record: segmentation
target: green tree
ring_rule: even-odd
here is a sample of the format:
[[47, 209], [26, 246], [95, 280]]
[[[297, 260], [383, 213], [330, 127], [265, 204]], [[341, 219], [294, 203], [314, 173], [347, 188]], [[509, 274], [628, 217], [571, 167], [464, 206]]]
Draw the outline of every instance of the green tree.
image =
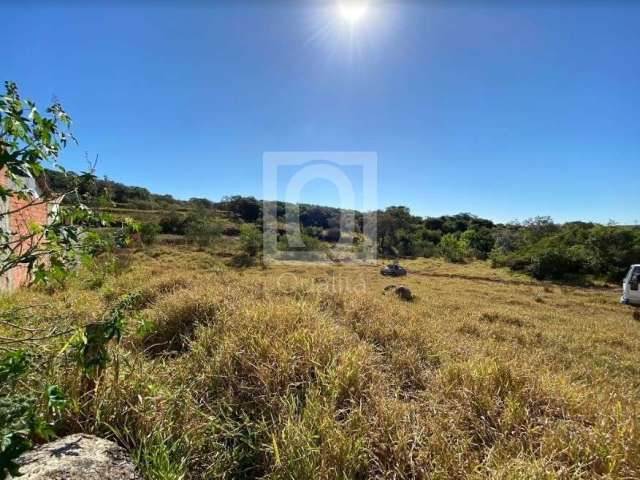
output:
[[259, 201], [253, 197], [232, 196], [230, 197], [224, 197], [218, 206], [222, 210], [229, 211], [244, 221], [252, 223], [257, 221], [261, 215], [261, 206]]
[[486, 227], [482, 227], [477, 229], [473, 228], [467, 230], [461, 234], [460, 239], [464, 245], [464, 249], [470, 253], [474, 257], [482, 260], [486, 259], [493, 248], [495, 240], [492, 230]]
[[155, 241], [157, 236], [161, 231], [160, 225], [154, 222], [144, 222], [140, 224], [139, 232], [142, 243], [146, 245], [152, 245]]
[[448, 233], [443, 236], [440, 242], [439, 249], [443, 257], [450, 262], [463, 262], [466, 255], [465, 244], [456, 234]]
[[162, 233], [180, 235], [184, 235], [186, 228], [185, 218], [179, 214], [175, 208], [172, 208], [160, 219], [159, 224]]
[[[42, 180], [45, 164], [60, 168], [57, 162], [60, 151], [74, 138], [70, 131], [71, 119], [59, 103], [54, 103], [41, 114], [33, 101], [21, 99], [15, 82], [5, 82], [5, 91], [0, 97], [0, 170], [7, 181], [0, 188], [0, 200], [5, 201], [11, 197], [17, 198], [25, 202], [25, 206], [12, 210], [6, 209], [0, 212], [0, 219], [17, 213], [26, 208], [60, 200], [62, 196], [46, 190], [43, 197], [34, 196], [31, 186], [33, 182]], [[30, 270], [38, 269], [38, 278], [45, 278], [50, 271], [59, 275], [75, 261], [74, 248], [78, 239], [78, 230], [72, 223], [89, 216], [79, 205], [60, 207], [49, 223], [44, 225], [29, 225], [27, 231], [11, 231], [7, 226], [8, 222], [0, 221], [0, 276], [19, 265], [27, 265]], [[73, 192], [65, 192], [70, 197]]]
[[381, 255], [398, 256], [413, 255], [411, 245], [411, 239], [416, 229], [420, 228], [422, 222], [422, 218], [411, 215], [409, 208], [401, 206], [392, 206], [378, 213], [377, 218], [378, 250]]
[[190, 219], [185, 230], [185, 234], [188, 240], [202, 248], [210, 246], [214, 240], [218, 239], [222, 235], [223, 229], [221, 222], [217, 219], [213, 219], [201, 216], [196, 214], [195, 218]]
[[263, 240], [261, 232], [255, 225], [249, 224], [243, 224], [240, 229], [240, 241], [242, 252], [247, 256], [253, 258], [257, 257], [262, 252]]

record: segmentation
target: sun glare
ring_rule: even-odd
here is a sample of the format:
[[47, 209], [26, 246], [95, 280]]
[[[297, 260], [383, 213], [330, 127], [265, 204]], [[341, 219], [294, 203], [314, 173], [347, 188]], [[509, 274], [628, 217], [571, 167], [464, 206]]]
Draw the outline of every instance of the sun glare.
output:
[[310, 14], [308, 18], [312, 31], [309, 39], [304, 43], [313, 43], [329, 50], [329, 56], [339, 56], [353, 62], [361, 58], [365, 50], [375, 46], [379, 47], [381, 42], [387, 38], [392, 15], [386, 1], [380, 0], [326, 0], [322, 2], [307, 2], [319, 6], [307, 10]]
[[368, 6], [366, 1], [362, 0], [343, 0], [338, 3], [338, 13], [340, 18], [352, 26], [361, 21], [367, 12]]

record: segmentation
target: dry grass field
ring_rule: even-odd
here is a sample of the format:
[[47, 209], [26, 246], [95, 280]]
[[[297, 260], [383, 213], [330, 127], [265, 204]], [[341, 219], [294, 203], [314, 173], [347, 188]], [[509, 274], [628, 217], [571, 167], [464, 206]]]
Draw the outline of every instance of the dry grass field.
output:
[[[630, 308], [618, 305], [619, 289], [570, 287], [536, 282], [480, 262], [457, 266], [438, 260], [406, 261], [409, 276], [400, 279], [381, 277], [376, 266], [295, 264], [237, 269], [227, 266], [234, 250], [230, 241], [213, 251], [199, 251], [189, 247], [160, 245], [121, 255], [118, 273], [105, 275], [87, 270], [58, 291], [26, 290], [0, 300], [3, 309], [24, 308], [43, 325], [60, 316], [70, 327], [97, 320], [123, 294], [138, 292], [140, 298], [128, 315], [125, 337], [111, 353], [112, 363], [98, 384], [89, 388], [65, 350], [63, 336], [41, 346], [41, 355], [59, 368], [38, 372], [61, 387], [72, 402], [60, 423], [61, 433], [84, 431], [114, 438], [130, 449], [147, 478], [391, 479], [418, 478], [640, 478], [640, 325]], [[391, 284], [409, 286], [416, 298], [404, 302], [383, 288]]]

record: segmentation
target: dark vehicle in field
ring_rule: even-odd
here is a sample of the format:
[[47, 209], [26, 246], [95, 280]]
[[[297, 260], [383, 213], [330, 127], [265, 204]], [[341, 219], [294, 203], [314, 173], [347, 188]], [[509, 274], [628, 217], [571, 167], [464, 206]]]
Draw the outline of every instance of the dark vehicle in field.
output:
[[397, 264], [390, 264], [383, 267], [379, 272], [384, 276], [389, 276], [396, 277], [408, 275], [406, 269]]

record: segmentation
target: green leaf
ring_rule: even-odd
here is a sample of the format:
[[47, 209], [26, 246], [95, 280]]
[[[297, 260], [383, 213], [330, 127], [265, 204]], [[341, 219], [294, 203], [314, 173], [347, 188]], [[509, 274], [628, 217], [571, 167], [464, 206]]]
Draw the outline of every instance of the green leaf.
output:
[[47, 405], [49, 409], [57, 413], [66, 407], [67, 401], [62, 391], [59, 386], [55, 385], [48, 385], [45, 391], [46, 393]]
[[4, 353], [0, 359], [0, 382], [4, 383], [15, 379], [26, 371], [30, 362], [29, 356], [26, 351], [21, 349]]

